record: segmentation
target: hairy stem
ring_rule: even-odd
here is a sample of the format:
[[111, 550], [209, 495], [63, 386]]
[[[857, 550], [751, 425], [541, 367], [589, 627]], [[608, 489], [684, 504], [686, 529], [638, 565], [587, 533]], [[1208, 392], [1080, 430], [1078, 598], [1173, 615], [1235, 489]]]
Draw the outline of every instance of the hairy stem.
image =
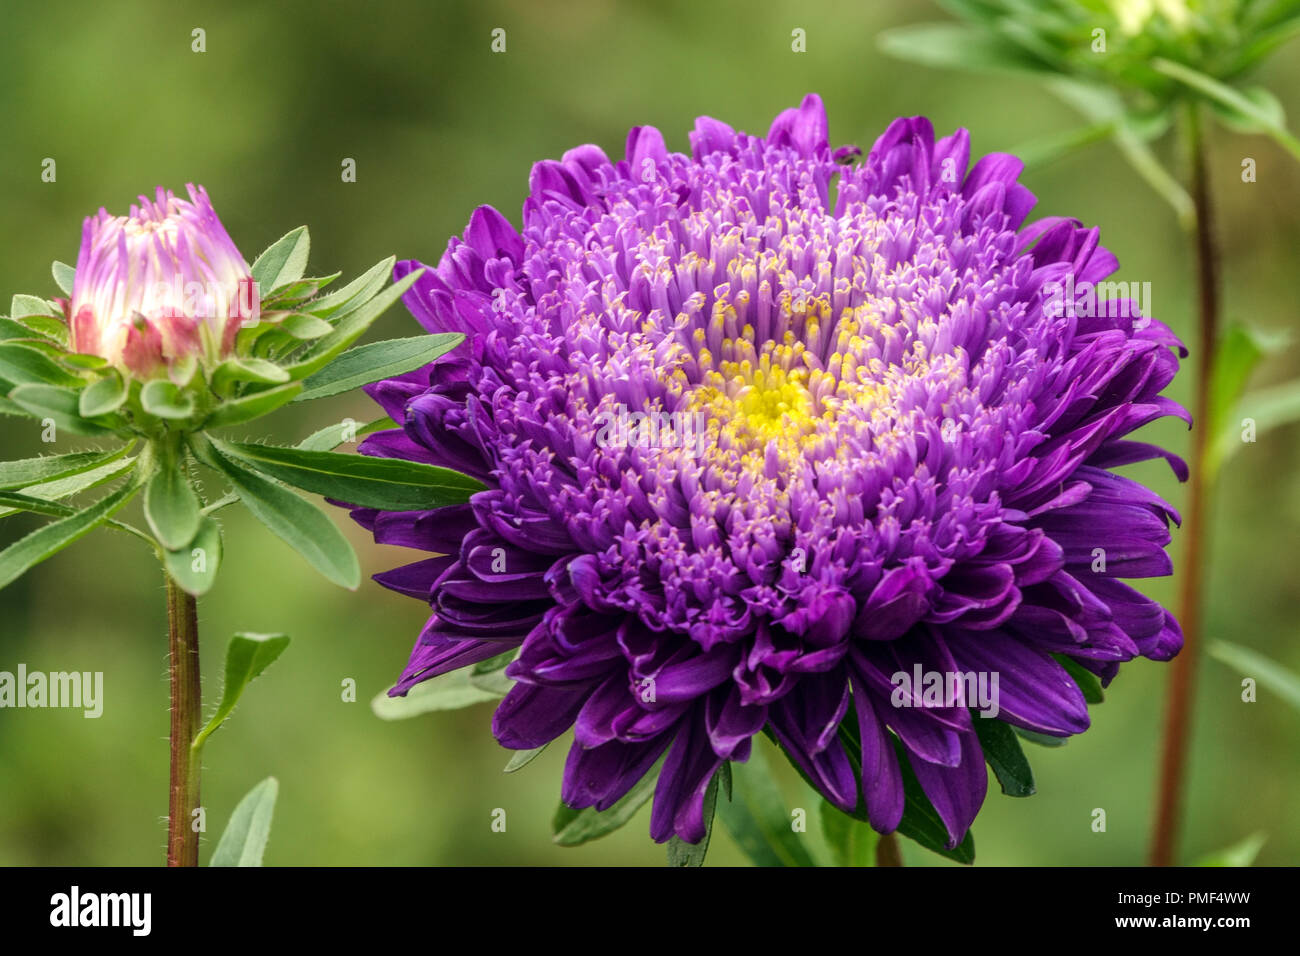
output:
[[170, 676], [170, 785], [167, 866], [198, 866], [198, 834], [193, 825], [193, 811], [199, 807], [200, 764], [197, 754], [192, 753], [191, 745], [200, 727], [201, 701], [198, 630], [195, 598], [183, 590], [165, 571], [169, 626]]
[[1181, 813], [1181, 801], [1191, 726], [1191, 705], [1196, 667], [1201, 652], [1203, 596], [1208, 548], [1209, 448], [1209, 395], [1218, 337], [1219, 313], [1219, 267], [1206, 162], [1206, 147], [1196, 104], [1187, 104], [1183, 127], [1190, 161], [1190, 186], [1196, 215], [1192, 236], [1195, 251], [1198, 315], [1193, 407], [1194, 428], [1191, 437], [1189, 488], [1183, 526], [1184, 551], [1177, 598], [1178, 614], [1184, 637], [1182, 652], [1173, 660], [1168, 694], [1156, 814], [1151, 851], [1151, 863], [1159, 867], [1173, 865]]

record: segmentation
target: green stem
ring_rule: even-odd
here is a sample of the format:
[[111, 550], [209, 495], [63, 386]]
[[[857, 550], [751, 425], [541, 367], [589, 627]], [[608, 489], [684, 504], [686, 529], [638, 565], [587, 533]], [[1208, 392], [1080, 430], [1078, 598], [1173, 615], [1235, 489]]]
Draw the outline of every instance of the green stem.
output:
[[1196, 259], [1198, 310], [1198, 327], [1192, 437], [1188, 497], [1183, 526], [1184, 551], [1177, 600], [1184, 643], [1171, 668], [1156, 814], [1151, 851], [1151, 863], [1159, 867], [1173, 865], [1182, 808], [1181, 802], [1191, 725], [1191, 707], [1196, 667], [1201, 650], [1203, 600], [1208, 548], [1209, 450], [1209, 392], [1218, 337], [1219, 314], [1218, 261], [1207, 168], [1205, 142], [1196, 104], [1186, 105], [1183, 126], [1191, 166], [1191, 190], [1196, 216], [1192, 235]]
[[165, 573], [169, 626], [171, 713], [169, 818], [167, 866], [197, 866], [199, 833], [194, 828], [194, 812], [199, 806], [200, 761], [191, 746], [199, 729], [201, 712], [201, 695], [196, 600]]

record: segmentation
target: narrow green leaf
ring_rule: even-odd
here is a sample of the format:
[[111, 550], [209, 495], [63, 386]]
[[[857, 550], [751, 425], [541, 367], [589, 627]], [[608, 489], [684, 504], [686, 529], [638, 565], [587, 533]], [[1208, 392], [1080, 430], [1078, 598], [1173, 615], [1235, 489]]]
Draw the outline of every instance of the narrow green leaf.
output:
[[820, 809], [822, 831], [836, 866], [845, 867], [871, 867], [875, 865], [875, 857], [879, 836], [870, 824], [848, 815], [823, 799]]
[[6, 586], [29, 569], [75, 541], [120, 510], [138, 490], [138, 484], [131, 482], [85, 510], [46, 525], [15, 542], [0, 552], [0, 589]]
[[305, 380], [304, 389], [295, 401], [308, 401], [344, 392], [382, 379], [394, 377], [428, 365], [458, 345], [465, 337], [459, 333], [446, 333], [370, 343], [344, 352], [328, 365]]
[[215, 582], [222, 555], [222, 543], [219, 525], [214, 519], [204, 516], [201, 520], [198, 531], [191, 541], [182, 549], [163, 552], [167, 571], [186, 592], [196, 597], [201, 597], [209, 591]]
[[282, 487], [247, 469], [236, 461], [214, 451], [209, 455], [199, 454], [200, 459], [221, 471], [231, 483], [246, 507], [270, 530], [302, 555], [310, 564], [331, 581], [349, 589], [354, 589], [360, 584], [360, 570], [357, 558], [349, 542], [328, 518], [318, 508]]
[[514, 773], [526, 766], [539, 756], [546, 748], [545, 744], [540, 747], [527, 750], [515, 751], [502, 772], [507, 773]]
[[302, 388], [302, 382], [292, 382], [285, 385], [253, 393], [239, 398], [228, 400], [219, 405], [205, 421], [203, 427], [209, 429], [239, 424], [259, 418], [292, 401]]
[[183, 392], [170, 381], [154, 380], [145, 384], [141, 390], [140, 398], [141, 404], [146, 412], [157, 417], [172, 420], [188, 419], [194, 412], [194, 404], [192, 396]]
[[301, 313], [291, 313], [283, 318], [276, 326], [283, 332], [295, 339], [303, 341], [314, 340], [329, 334], [334, 328], [330, 323], [313, 315]]
[[426, 509], [464, 502], [485, 486], [475, 479], [436, 466], [399, 459], [303, 450], [298, 448], [242, 443], [227, 443], [213, 440], [222, 455], [301, 489], [359, 506], [393, 511]]
[[23, 512], [58, 517], [65, 517], [76, 513], [76, 509], [60, 503], [26, 495], [18, 492], [6, 492], [0, 492], [0, 517], [6, 517], [12, 514]]
[[[103, 484], [131, 470], [137, 462], [134, 458], [125, 458], [112, 461], [97, 468], [22, 488], [20, 497], [46, 502], [53, 502]], [[52, 514], [68, 514], [77, 510], [60, 505], [65, 511], [43, 509], [36, 506], [0, 508], [0, 519], [21, 511], [34, 511]]]
[[262, 865], [265, 847], [268, 841], [275, 803], [278, 795], [278, 781], [273, 777], [269, 777], [253, 788], [237, 805], [226, 828], [221, 837], [209, 863], [210, 867], [257, 867]]
[[667, 843], [667, 865], [673, 867], [699, 867], [703, 866], [710, 842], [720, 778], [726, 765], [712, 776], [706, 790], [703, 805], [703, 815], [705, 830], [703, 837], [698, 843], [691, 844], [674, 835]]
[[289, 381], [289, 374], [284, 369], [272, 362], [256, 358], [230, 358], [218, 365], [213, 371], [211, 379], [213, 389], [219, 393], [223, 394], [237, 383], [248, 383], [278, 385]]
[[1066, 655], [1053, 653], [1051, 656], [1060, 663], [1079, 688], [1086, 702], [1090, 704], [1099, 704], [1104, 702], [1104, 692], [1099, 678], [1076, 661]]
[[643, 777], [620, 799], [604, 811], [598, 811], [593, 807], [577, 810], [562, 804], [557, 809], [553, 822], [554, 842], [561, 846], [572, 847], [600, 838], [624, 826], [652, 796], [663, 761], [662, 757], [654, 768]]
[[1237, 670], [1245, 677], [1250, 677], [1295, 708], [1300, 709], [1300, 676], [1272, 659], [1249, 648], [1221, 640], [1217, 640], [1210, 643], [1207, 649], [1210, 656]]
[[0, 343], [0, 378], [17, 385], [32, 384], [41, 384], [64, 387], [74, 387], [86, 384], [83, 380], [64, 369], [40, 351], [25, 344], [10, 341]]
[[1300, 378], [1277, 385], [1248, 393], [1240, 400], [1233, 415], [1225, 421], [1221, 430], [1215, 438], [1211, 459], [1214, 468], [1218, 468], [1246, 445], [1270, 430], [1300, 421]]
[[277, 289], [301, 278], [307, 265], [310, 246], [309, 232], [306, 226], [301, 226], [288, 233], [265, 250], [252, 265], [251, 274], [258, 284], [259, 296], [268, 300]]
[[84, 418], [91, 418], [116, 411], [125, 402], [128, 392], [127, 386], [121, 375], [115, 370], [81, 391], [79, 399], [78, 413]]
[[1258, 831], [1236, 844], [1203, 856], [1192, 865], [1200, 867], [1248, 867], [1252, 865], [1267, 839], [1266, 834]]
[[756, 743], [747, 762], [733, 762], [731, 768], [734, 785], [733, 798], [718, 805], [717, 811], [728, 831], [742, 851], [758, 866], [793, 866], [808, 867], [816, 865], [800, 836], [793, 831], [791, 814], [779, 789], [771, 778], [766, 759]]
[[391, 275], [396, 259], [393, 255], [374, 266], [345, 286], [310, 303], [305, 307], [305, 311], [317, 316], [334, 317], [358, 307], [375, 296], [383, 287]]
[[345, 442], [357, 441], [375, 432], [398, 427], [387, 415], [364, 425], [350, 419], [323, 428], [309, 436], [295, 447], [307, 451], [331, 451]]
[[52, 264], [51, 270], [53, 278], [60, 289], [66, 296], [72, 296], [75, 278], [75, 268], [65, 263], [56, 260]]
[[947, 846], [949, 839], [946, 828], [915, 776], [905, 751], [901, 744], [894, 740], [903, 780], [905, 800], [904, 813], [897, 832], [937, 854], [964, 864], [972, 864], [975, 858], [973, 835], [969, 830], [960, 844], [952, 848]]
[[422, 268], [410, 274], [363, 304], [340, 312], [335, 329], [331, 334], [315, 341], [308, 346], [299, 362], [287, 368], [295, 380], [308, 377], [323, 368], [355, 342], [381, 314], [399, 299], [423, 272]]
[[1048, 72], [1053, 68], [1020, 46], [997, 36], [974, 28], [952, 23], [923, 23], [888, 29], [877, 35], [877, 43], [882, 52], [901, 59], [935, 68], [953, 68], [984, 72], [1003, 73], [1007, 72], [1039, 74]]
[[4, 462], [0, 462], [0, 490], [27, 489], [31, 486], [90, 471], [123, 456], [128, 446], [116, 450], [100, 452], [79, 452], [53, 456], [48, 456]]
[[241, 632], [234, 635], [227, 648], [225, 663], [225, 676], [221, 698], [215, 713], [194, 739], [191, 750], [198, 751], [210, 736], [229, 718], [247, 686], [264, 672], [283, 652], [290, 642], [290, 638], [283, 634], [263, 634], [247, 632]]
[[385, 720], [400, 720], [435, 711], [456, 710], [486, 701], [499, 701], [499, 695], [484, 690], [471, 684], [468, 670], [459, 669], [414, 685], [404, 697], [391, 697], [384, 691], [371, 701], [372, 712], [378, 717]]
[[1034, 794], [1036, 789], [1032, 771], [1012, 727], [1001, 720], [981, 717], [977, 711], [971, 710], [972, 722], [986, 760], [997, 778], [1004, 794], [1014, 797], [1026, 797]]
[[198, 532], [200, 521], [200, 503], [190, 481], [184, 462], [173, 459], [160, 462], [160, 466], [149, 479], [145, 487], [144, 510], [149, 527], [166, 550], [175, 551], [187, 547]]

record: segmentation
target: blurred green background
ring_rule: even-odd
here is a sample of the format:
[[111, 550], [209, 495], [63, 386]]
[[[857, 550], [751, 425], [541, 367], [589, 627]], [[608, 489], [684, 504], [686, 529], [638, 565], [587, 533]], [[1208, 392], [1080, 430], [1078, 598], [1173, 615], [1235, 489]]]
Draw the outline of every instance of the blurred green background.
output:
[[[0, 293], [55, 294], [49, 261], [75, 262], [82, 218], [102, 205], [120, 215], [138, 192], [202, 182], [247, 259], [296, 224], [311, 225], [313, 273], [353, 275], [390, 253], [434, 261], [477, 204], [492, 203], [517, 222], [531, 163], [589, 141], [620, 157], [628, 126], [653, 123], [682, 151], [695, 116], [706, 113], [761, 134], [775, 113], [815, 89], [828, 105], [832, 142], [868, 145], [896, 115], [926, 113], [940, 133], [966, 125], [978, 155], [1072, 128], [1079, 118], [1024, 80], [935, 72], [882, 58], [873, 41], [881, 28], [944, 15], [917, 0], [769, 4], [591, 0], [564, 4], [413, 1], [362, 6], [342, 3], [6, 4], [0, 47], [0, 116], [3, 120]], [[647, 809], [619, 834], [579, 849], [559, 849], [549, 839], [565, 747], [554, 746], [519, 774], [500, 773], [509, 755], [490, 738], [490, 705], [390, 724], [373, 717], [367, 702], [393, 681], [425, 616], [422, 605], [366, 582], [358, 594], [332, 588], [242, 510], [226, 518], [226, 560], [216, 589], [200, 604], [206, 698], [216, 696], [225, 643], [235, 630], [287, 631], [294, 641], [205, 750], [206, 857], [240, 795], [269, 774], [282, 782], [267, 864], [662, 864], [664, 851], [647, 840]], [[104, 671], [106, 704], [98, 721], [69, 710], [0, 710], [0, 864], [161, 864], [164, 854], [167, 772], [166, 636], [160, 571], [140, 542], [101, 530], [0, 592], [0, 669]], [[1167, 667], [1142, 660], [1125, 667], [1085, 735], [1058, 749], [1029, 748], [1040, 792], [1022, 801], [991, 791], [975, 829], [979, 864], [1133, 864], [1145, 861]], [[1261, 864], [1300, 861], [1298, 715], [1264, 689], [1254, 705], [1240, 702], [1240, 675], [1208, 659], [1200, 671], [1183, 859], [1265, 831]], [[1248, 445], [1225, 469], [1214, 517], [1207, 635], [1241, 642], [1300, 671], [1296, 618], [1300, 491], [1295, 428]], [[1270, 143], [1217, 130], [1211, 160], [1221, 219], [1227, 313], [1275, 330], [1294, 325], [1300, 169]], [[1069, 214], [1097, 225], [1124, 267], [1116, 278], [1151, 282], [1155, 313], [1191, 340], [1187, 245], [1171, 214], [1106, 144], [1028, 172], [1040, 215]], [[368, 422], [378, 410], [359, 392], [283, 412], [254, 436], [293, 440], [347, 416]], [[79, 447], [74, 437], [42, 446], [35, 424], [0, 418], [0, 454], [7, 459]], [[1260, 78], [1300, 116], [1300, 59], [1282, 52]], [[336, 510], [371, 574], [416, 556], [376, 545]], [[1179, 505], [1184, 495], [1162, 464], [1129, 469]], [[1188, 435], [1178, 422], [1159, 422], [1142, 437], [1186, 451]], [[394, 308], [370, 338], [415, 334], [414, 320]], [[1294, 377], [1300, 366], [1295, 351], [1263, 368], [1258, 383]], [[734, 864], [744, 859], [719, 826], [709, 862]], [[811, 807], [815, 800], [788, 771], [782, 777], [791, 807]], [[20, 516], [0, 523], [0, 544], [35, 526]], [[1258, 159], [1258, 183], [1240, 183], [1240, 160]], [[910, 864], [943, 862], [903, 840]], [[490, 52], [491, 30], [506, 29], [507, 52]], [[793, 28], [807, 31], [807, 53], [790, 52]], [[1148, 582], [1151, 595], [1171, 601], [1171, 581]], [[45, 157], [57, 160], [57, 183], [40, 181]], [[1107, 833], [1090, 830], [1095, 807], [1107, 810]], [[356, 679], [359, 702], [341, 700], [343, 679]], [[356, 159], [357, 182], [341, 182], [343, 159]], [[507, 810], [507, 832], [491, 831], [493, 809]], [[191, 52], [193, 29], [206, 30], [206, 53]], [[1171, 395], [1189, 399], [1187, 374]]]

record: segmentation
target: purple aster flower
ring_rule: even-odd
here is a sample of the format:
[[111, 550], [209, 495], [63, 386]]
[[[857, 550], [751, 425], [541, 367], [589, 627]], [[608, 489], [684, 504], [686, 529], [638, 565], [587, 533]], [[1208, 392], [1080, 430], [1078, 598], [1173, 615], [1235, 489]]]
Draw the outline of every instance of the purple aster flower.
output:
[[830, 150], [823, 103], [812, 94], [756, 138], [704, 117], [690, 134], [691, 156], [669, 152], [657, 129], [632, 128], [620, 162], [590, 144], [533, 167], [521, 232], [487, 205], [406, 295], [408, 309], [429, 332], [464, 332], [468, 339], [443, 363], [368, 388], [401, 427], [367, 438], [364, 453], [434, 463], [477, 477], [489, 487], [466, 504], [420, 512], [353, 512], [378, 540], [436, 555], [376, 577], [386, 587], [431, 602], [433, 612], [394, 691], [519, 648], [505, 673], [516, 682], [495, 713], [493, 733], [506, 748], [537, 748], [573, 728], [561, 799], [571, 807], [609, 808], [662, 758], [650, 826], [654, 840], [702, 838], [704, 792], [723, 761], [748, 759], [753, 736], [766, 729], [829, 802], [891, 832], [904, 814], [903, 759], [958, 843], [986, 795], [986, 769], [969, 697], [898, 707], [898, 673], [997, 675], [999, 721], [1060, 738], [1088, 728], [1085, 698], [1060, 661], [1070, 659], [1108, 682], [1124, 660], [1172, 658], [1182, 639], [1172, 615], [1120, 579], [1169, 574], [1170, 504], [1110, 468], [1161, 456], [1185, 479], [1184, 462], [1161, 448], [1125, 437], [1154, 418], [1187, 413], [1160, 393], [1176, 374], [1181, 342], [1128, 301], [1093, 302], [1085, 291], [1118, 268], [1095, 230], [1061, 217], [1021, 225], [1035, 202], [1012, 155], [989, 154], [971, 166], [965, 129], [936, 142], [926, 118], [896, 119], [860, 163], [857, 149]]

